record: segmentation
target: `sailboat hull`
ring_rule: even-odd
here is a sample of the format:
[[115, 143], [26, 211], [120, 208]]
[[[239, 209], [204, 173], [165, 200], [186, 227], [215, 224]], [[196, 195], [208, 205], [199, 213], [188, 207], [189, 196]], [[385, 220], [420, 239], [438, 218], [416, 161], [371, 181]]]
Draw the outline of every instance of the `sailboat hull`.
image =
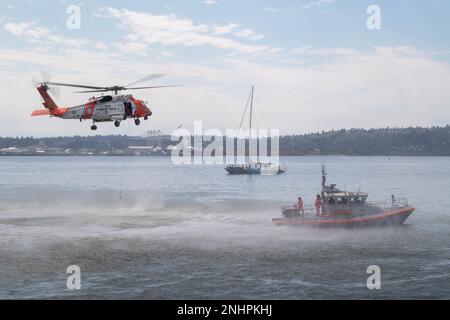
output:
[[252, 175], [261, 174], [261, 172], [260, 168], [256, 168], [238, 167], [226, 167], [225, 170], [231, 175]]

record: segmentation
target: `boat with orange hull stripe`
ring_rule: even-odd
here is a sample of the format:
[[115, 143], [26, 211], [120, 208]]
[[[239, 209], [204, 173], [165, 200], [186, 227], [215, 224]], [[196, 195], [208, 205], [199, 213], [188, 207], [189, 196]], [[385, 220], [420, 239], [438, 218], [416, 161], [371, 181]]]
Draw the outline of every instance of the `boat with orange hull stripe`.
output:
[[274, 224], [282, 226], [284, 225], [301, 226], [324, 227], [356, 227], [379, 226], [389, 226], [400, 225], [414, 212], [415, 208], [403, 208], [401, 209], [393, 210], [378, 214], [369, 215], [365, 217], [358, 217], [341, 219], [325, 218], [310, 219], [300, 218], [276, 218], [272, 219]]
[[284, 226], [335, 227], [358, 227], [389, 226], [402, 225], [405, 221], [416, 209], [409, 205], [407, 199], [397, 199], [392, 194], [390, 200], [383, 203], [372, 203], [366, 201], [369, 194], [361, 192], [351, 192], [339, 190], [334, 184], [327, 185], [325, 168], [323, 166], [322, 171], [322, 189], [321, 193], [317, 195], [314, 207], [304, 207], [301, 197], [296, 205], [283, 207], [282, 212], [283, 216], [279, 218], [273, 218], [272, 220], [275, 225]]

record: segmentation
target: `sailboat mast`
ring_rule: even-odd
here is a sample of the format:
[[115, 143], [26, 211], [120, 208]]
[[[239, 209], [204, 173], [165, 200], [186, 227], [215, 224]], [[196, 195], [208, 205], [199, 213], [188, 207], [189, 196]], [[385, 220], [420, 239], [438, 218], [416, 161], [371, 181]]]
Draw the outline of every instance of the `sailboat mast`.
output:
[[249, 128], [251, 131], [252, 127], [252, 120], [253, 104], [253, 98], [254, 90], [254, 86], [252, 86], [251, 93], [251, 98], [250, 111]]

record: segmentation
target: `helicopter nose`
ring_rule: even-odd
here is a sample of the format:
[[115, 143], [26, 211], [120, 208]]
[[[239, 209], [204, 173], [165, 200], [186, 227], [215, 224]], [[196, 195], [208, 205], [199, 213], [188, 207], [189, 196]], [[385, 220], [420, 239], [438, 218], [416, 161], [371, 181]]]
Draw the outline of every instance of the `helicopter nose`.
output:
[[151, 116], [152, 114], [152, 112], [146, 105], [145, 108], [147, 116]]

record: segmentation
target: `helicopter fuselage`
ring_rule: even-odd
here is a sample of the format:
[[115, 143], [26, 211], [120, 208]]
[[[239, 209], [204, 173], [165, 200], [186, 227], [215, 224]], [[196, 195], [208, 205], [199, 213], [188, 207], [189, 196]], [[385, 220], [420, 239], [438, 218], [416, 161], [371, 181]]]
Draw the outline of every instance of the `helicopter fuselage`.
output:
[[109, 95], [90, 99], [88, 103], [81, 105], [68, 108], [60, 117], [64, 119], [69, 119], [92, 120], [95, 122], [99, 122], [123, 120], [130, 118], [146, 118], [152, 114], [150, 110], [143, 101], [135, 99], [132, 95], [122, 95], [112, 96]]
[[146, 120], [153, 114], [144, 101], [136, 99], [131, 95], [106, 95], [92, 98], [86, 103], [81, 105], [70, 107], [58, 107], [51, 97], [48, 94], [48, 88], [44, 83], [37, 88], [44, 101], [43, 105], [46, 109], [35, 110], [31, 116], [40, 116], [47, 115], [64, 119], [68, 119], [89, 120], [93, 121], [92, 130], [97, 130], [96, 122], [104, 122], [113, 121], [116, 127], [120, 127], [120, 122], [129, 118], [133, 118], [136, 125], [140, 125], [140, 118]]

